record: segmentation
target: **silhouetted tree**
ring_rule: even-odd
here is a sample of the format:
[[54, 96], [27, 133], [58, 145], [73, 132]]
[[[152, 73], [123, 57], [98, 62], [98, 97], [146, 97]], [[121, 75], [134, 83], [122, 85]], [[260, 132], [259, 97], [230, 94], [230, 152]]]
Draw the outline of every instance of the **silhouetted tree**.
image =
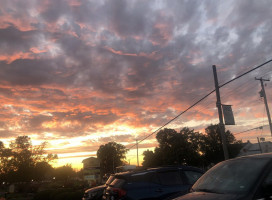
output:
[[70, 179], [76, 176], [76, 173], [71, 166], [72, 165], [67, 164], [65, 165], [54, 169], [54, 174], [55, 180], [65, 182], [69, 181]]
[[145, 167], [156, 167], [158, 165], [156, 161], [157, 161], [156, 156], [154, 152], [149, 150], [147, 150], [143, 152], [143, 156], [144, 156], [142, 165]]
[[156, 138], [159, 144], [159, 146], [155, 148], [155, 151], [144, 151], [144, 159], [143, 166], [146, 167], [156, 166], [163, 165], [185, 164], [190, 165], [201, 165], [201, 154], [200, 149], [201, 145], [200, 144], [203, 139], [202, 135], [199, 133], [189, 129], [190, 128], [183, 128], [179, 133], [173, 129], [164, 129], [158, 132]]
[[[150, 167], [166, 165], [182, 164], [203, 167], [205, 167], [213, 163], [215, 164], [223, 160], [224, 160], [224, 156], [222, 146], [220, 134], [220, 130], [218, 125], [209, 125], [205, 130], [205, 134], [200, 133], [190, 129], [186, 128], [181, 129], [179, 133], [173, 129], [164, 129], [158, 132], [156, 138], [159, 144], [154, 151], [146, 151], [143, 153], [144, 157], [144, 162], [142, 163], [144, 167]], [[231, 157], [236, 157], [242, 147], [241, 141], [237, 141], [234, 136], [231, 132], [227, 130], [226, 135], [227, 144], [230, 156]]]
[[46, 152], [45, 153], [44, 147], [45, 149], [46, 144], [45, 142], [40, 145], [34, 146], [32, 145], [31, 140], [28, 136], [19, 136], [9, 144], [9, 148], [5, 148], [3, 142], [0, 142], [0, 174], [2, 179], [10, 182], [23, 181], [28, 181], [33, 180], [36, 174], [36, 170], [38, 169], [37, 165], [42, 162], [49, 162], [57, 158], [57, 155], [49, 154], [46, 156], [44, 156]]
[[34, 172], [35, 172], [33, 176], [33, 179], [38, 181], [47, 180], [52, 180], [52, 179], [54, 175], [54, 168], [47, 162], [44, 161], [36, 163], [35, 167], [34, 168]]
[[[202, 146], [202, 150], [205, 162], [205, 165], [208, 165], [212, 163], [215, 164], [219, 162], [224, 160], [224, 154], [221, 139], [220, 128], [218, 124], [216, 125], [212, 125], [208, 126], [205, 130], [204, 140]], [[237, 141], [232, 133], [228, 130], [225, 131], [225, 132], [227, 147], [229, 152], [230, 158], [236, 157], [242, 147], [242, 142], [239, 140]]]
[[97, 152], [97, 156], [100, 161], [101, 172], [102, 174], [109, 173], [114, 173], [116, 167], [121, 165], [126, 162], [124, 160], [126, 157], [126, 152], [128, 151], [125, 147], [124, 145], [116, 143], [117, 142], [110, 142], [108, 143], [100, 146]]

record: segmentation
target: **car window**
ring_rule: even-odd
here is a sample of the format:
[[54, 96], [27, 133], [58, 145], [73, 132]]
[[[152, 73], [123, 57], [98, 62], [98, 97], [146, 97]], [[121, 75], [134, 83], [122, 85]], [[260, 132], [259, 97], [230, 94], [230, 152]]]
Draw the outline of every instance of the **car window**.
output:
[[158, 176], [161, 184], [164, 185], [173, 185], [182, 184], [182, 182], [179, 171], [168, 171], [166, 172], [158, 172]]
[[199, 178], [200, 177], [202, 176], [202, 173], [195, 171], [183, 171], [183, 172], [185, 175], [187, 179], [189, 184], [194, 184]]
[[130, 180], [130, 182], [150, 182], [151, 178], [151, 173], [147, 173], [145, 172], [143, 173], [139, 173], [131, 175]]

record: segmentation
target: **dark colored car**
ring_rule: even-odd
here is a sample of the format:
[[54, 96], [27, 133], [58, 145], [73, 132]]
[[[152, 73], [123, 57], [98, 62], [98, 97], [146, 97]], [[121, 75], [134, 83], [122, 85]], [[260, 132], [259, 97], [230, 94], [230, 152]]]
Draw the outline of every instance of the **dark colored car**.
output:
[[83, 196], [82, 200], [101, 200], [103, 195], [103, 193], [105, 189], [114, 179], [114, 175], [110, 175], [105, 184], [100, 186], [94, 187], [89, 189], [84, 192], [84, 196]]
[[113, 182], [107, 187], [103, 196], [103, 200], [143, 200], [152, 199], [156, 200], [165, 199], [171, 199], [173, 198], [189, 192], [189, 190], [192, 185], [204, 172], [200, 169], [192, 167], [184, 166], [177, 167], [168, 167], [154, 168], [141, 171], [133, 172], [129, 172], [116, 174]]
[[265, 200], [272, 199], [272, 152], [267, 154], [263, 154], [241, 157], [221, 162], [206, 172], [193, 186], [190, 193], [175, 199], [178, 200]]

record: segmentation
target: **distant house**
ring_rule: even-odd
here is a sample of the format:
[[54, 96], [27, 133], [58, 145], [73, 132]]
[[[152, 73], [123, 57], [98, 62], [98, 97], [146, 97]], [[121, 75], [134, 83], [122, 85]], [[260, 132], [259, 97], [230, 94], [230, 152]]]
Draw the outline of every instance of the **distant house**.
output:
[[251, 155], [255, 154], [266, 153], [272, 152], [272, 142], [268, 141], [266, 141], [258, 143], [252, 143], [248, 141], [240, 151], [240, 154], [239, 152], [238, 157], [241, 156]]
[[88, 182], [90, 186], [94, 186], [100, 183], [101, 181], [100, 167], [100, 163], [99, 159], [98, 159], [94, 157], [90, 157], [85, 159], [81, 162], [83, 163], [83, 168], [84, 180], [88, 181]]

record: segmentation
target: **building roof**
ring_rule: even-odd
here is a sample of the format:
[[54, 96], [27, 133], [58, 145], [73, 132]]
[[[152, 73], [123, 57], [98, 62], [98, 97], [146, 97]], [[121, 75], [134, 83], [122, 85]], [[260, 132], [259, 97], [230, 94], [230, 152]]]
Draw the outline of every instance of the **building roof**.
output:
[[239, 155], [238, 153], [238, 157], [241, 156], [251, 155], [255, 154], [266, 153], [272, 152], [272, 142], [269, 141], [257, 143], [252, 143], [248, 141], [248, 143], [241, 149]]
[[100, 162], [98, 158], [92, 157], [88, 157], [90, 158], [87, 158], [82, 161], [83, 165], [83, 167], [84, 169], [89, 168], [95, 168], [100, 167]]

